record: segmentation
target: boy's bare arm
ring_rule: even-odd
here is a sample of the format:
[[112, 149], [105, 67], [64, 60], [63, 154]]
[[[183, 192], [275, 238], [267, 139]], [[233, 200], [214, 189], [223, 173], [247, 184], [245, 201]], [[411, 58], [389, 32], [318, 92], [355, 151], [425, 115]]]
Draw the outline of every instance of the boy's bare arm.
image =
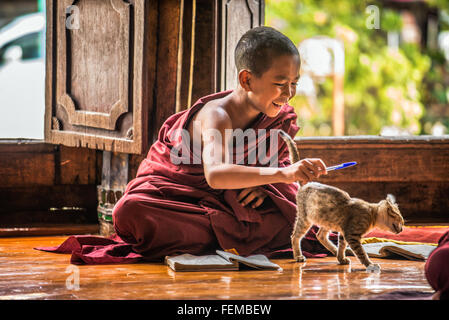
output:
[[[221, 109], [217, 110], [211, 110], [201, 121], [201, 134], [203, 145], [202, 157], [205, 177], [209, 185], [215, 189], [239, 189], [281, 182], [286, 183], [292, 183], [298, 181], [305, 183], [317, 178], [322, 174], [325, 174], [325, 164], [319, 159], [304, 159], [296, 163], [284, 168], [260, 167], [254, 167], [232, 164], [227, 161], [226, 155], [230, 154], [228, 149], [230, 136], [229, 133], [232, 129], [232, 122], [230, 118], [224, 110]], [[228, 128], [228, 134], [225, 132]]]

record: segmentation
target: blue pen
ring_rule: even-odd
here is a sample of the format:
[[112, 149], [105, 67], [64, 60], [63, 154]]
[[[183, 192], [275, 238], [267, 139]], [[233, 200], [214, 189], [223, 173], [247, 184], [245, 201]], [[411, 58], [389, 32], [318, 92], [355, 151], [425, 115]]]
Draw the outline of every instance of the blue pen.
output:
[[349, 162], [345, 163], [329, 167], [326, 168], [327, 171], [331, 171], [345, 168], [356, 165], [358, 163], [356, 162]]

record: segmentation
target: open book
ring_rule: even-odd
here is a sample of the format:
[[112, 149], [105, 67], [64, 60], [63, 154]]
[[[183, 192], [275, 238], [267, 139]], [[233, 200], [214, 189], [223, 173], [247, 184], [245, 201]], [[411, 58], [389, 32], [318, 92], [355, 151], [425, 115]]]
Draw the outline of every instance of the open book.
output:
[[270, 261], [266, 256], [261, 254], [244, 257], [228, 252], [220, 250], [216, 250], [217, 255], [209, 255], [197, 256], [189, 254], [185, 254], [174, 256], [168, 256], [165, 258], [165, 262], [169, 267], [175, 271], [229, 271], [238, 270], [242, 267], [258, 270], [273, 270], [282, 271], [282, 268], [278, 265]]
[[400, 244], [392, 242], [377, 242], [375, 243], [367, 243], [362, 245], [368, 255], [369, 256], [375, 258], [393, 258], [398, 255], [410, 260], [426, 260], [430, 254], [437, 246], [422, 244]]

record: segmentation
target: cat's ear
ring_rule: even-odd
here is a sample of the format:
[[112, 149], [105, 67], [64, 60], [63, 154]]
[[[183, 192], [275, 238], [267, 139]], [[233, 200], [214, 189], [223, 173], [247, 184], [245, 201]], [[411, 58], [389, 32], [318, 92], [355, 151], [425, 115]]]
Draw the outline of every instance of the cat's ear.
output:
[[388, 202], [392, 204], [396, 204], [396, 197], [395, 199], [394, 195], [390, 194], [388, 194], [386, 199], [387, 199]]

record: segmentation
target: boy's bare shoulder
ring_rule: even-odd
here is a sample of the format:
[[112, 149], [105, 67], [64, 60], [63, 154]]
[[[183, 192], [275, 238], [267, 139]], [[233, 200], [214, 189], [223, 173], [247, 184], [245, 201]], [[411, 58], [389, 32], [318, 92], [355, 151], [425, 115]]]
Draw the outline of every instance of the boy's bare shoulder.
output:
[[229, 114], [226, 109], [225, 103], [220, 99], [216, 99], [218, 100], [213, 100], [206, 103], [196, 115], [195, 120], [200, 121], [204, 127], [212, 128], [219, 127], [231, 127], [232, 120]]

